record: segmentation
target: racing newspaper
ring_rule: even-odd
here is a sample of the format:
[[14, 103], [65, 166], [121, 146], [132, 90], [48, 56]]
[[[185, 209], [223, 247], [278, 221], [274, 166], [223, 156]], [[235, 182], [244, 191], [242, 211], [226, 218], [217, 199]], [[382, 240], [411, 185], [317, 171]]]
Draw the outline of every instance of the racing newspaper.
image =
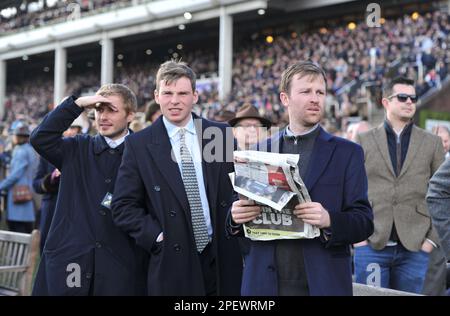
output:
[[281, 239], [315, 238], [321, 234], [318, 228], [304, 222], [292, 213], [296, 204], [311, 201], [309, 194], [299, 174], [298, 165], [299, 155], [252, 151], [234, 151], [234, 160], [235, 172], [229, 175], [235, 191], [262, 206], [262, 214], [251, 222], [244, 224], [245, 236], [250, 239], [263, 241]]

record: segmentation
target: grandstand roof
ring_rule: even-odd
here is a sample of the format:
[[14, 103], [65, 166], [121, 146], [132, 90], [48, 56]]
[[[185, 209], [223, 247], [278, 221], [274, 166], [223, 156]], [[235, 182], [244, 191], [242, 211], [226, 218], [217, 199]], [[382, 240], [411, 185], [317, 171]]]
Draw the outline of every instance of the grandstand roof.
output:
[[0, 9], [6, 8], [9, 7], [19, 7], [24, 1], [28, 3], [29, 2], [31, 2], [31, 0], [3, 0], [1, 1], [0, 2]]

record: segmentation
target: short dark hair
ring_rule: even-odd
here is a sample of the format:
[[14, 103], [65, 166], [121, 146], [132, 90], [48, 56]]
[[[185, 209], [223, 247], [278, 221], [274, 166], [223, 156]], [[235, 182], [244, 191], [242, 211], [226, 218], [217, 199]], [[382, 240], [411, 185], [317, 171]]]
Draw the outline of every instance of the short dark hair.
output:
[[385, 98], [386, 98], [392, 95], [393, 93], [393, 87], [397, 84], [402, 84], [412, 86], [414, 87], [415, 83], [414, 84], [414, 80], [404, 77], [400, 76], [402, 77], [397, 77], [390, 81], [386, 82], [384, 86], [383, 85], [382, 97]]
[[167, 61], [162, 64], [159, 69], [156, 76], [156, 91], [159, 91], [160, 86], [160, 82], [163, 80], [166, 84], [170, 84], [175, 81], [183, 77], [185, 77], [189, 79], [191, 83], [193, 93], [196, 89], [196, 74], [186, 63], [172, 60], [173, 61]]

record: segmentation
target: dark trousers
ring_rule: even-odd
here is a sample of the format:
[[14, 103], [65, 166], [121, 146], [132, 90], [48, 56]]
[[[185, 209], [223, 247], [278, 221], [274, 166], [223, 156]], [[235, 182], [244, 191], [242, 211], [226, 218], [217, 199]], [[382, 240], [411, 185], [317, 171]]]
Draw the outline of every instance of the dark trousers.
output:
[[210, 242], [205, 248], [199, 255], [200, 260], [201, 264], [205, 288], [205, 292], [207, 296], [217, 296], [217, 283], [216, 262], [214, 252], [212, 246]]
[[33, 228], [34, 222], [28, 222], [12, 221], [8, 220], [7, 223], [10, 231], [22, 233], [26, 233], [28, 234], [32, 232]]

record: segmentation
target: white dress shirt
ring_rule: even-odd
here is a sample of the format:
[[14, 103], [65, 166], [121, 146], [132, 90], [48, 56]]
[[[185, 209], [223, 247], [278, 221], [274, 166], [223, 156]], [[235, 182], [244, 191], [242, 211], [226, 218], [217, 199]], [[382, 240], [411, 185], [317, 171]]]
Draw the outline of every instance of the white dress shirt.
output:
[[129, 135], [130, 134], [129, 130], [127, 130], [127, 134], [124, 136], [116, 140], [112, 140], [112, 139], [105, 136], [104, 135], [105, 140], [110, 148], [115, 148], [119, 146], [125, 141], [125, 137]]

